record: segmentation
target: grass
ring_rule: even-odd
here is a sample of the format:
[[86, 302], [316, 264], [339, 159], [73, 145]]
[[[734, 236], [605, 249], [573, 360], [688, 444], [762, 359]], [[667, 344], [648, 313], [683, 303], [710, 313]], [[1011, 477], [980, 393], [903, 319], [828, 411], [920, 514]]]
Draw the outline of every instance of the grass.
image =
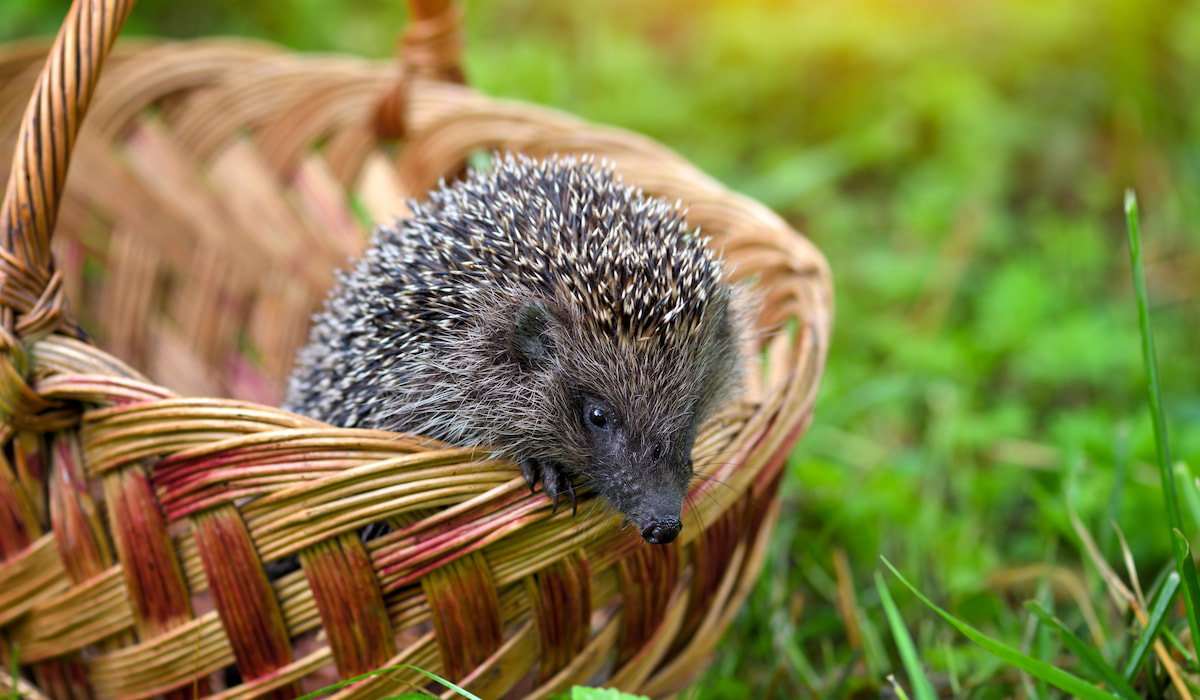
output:
[[[1034, 600], [1024, 605], [1044, 630], [1052, 630], [1095, 684], [983, 634], [933, 603], [911, 584], [884, 558], [884, 563], [913, 594], [965, 636], [1005, 662], [1038, 679], [1044, 692], [1030, 691], [1030, 696], [1044, 695], [1048, 684], [1075, 697], [1102, 700], [1115, 696], [1125, 700], [1136, 700], [1144, 695], [1132, 685], [1141, 677], [1148, 696], [1162, 697], [1164, 681], [1159, 682], [1153, 661], [1147, 667], [1148, 651], [1153, 644], [1161, 655], [1162, 666], [1179, 697], [1191, 697], [1190, 689], [1198, 685], [1194, 676], [1186, 672], [1195, 670], [1195, 650], [1178, 649], [1189, 669], [1181, 671], [1174, 657], [1165, 654], [1162, 639], [1172, 639], [1164, 629], [1168, 611], [1175, 608], [1182, 578], [1183, 610], [1192, 640], [1198, 639], [1197, 604], [1200, 600], [1200, 585], [1189, 542], [1182, 532], [1176, 483], [1176, 470], [1172, 468], [1167, 430], [1162, 419], [1162, 402], [1142, 261], [1137, 200], [1132, 191], [1125, 192], [1125, 212], [1128, 223], [1130, 255], [1146, 376], [1147, 398], [1155, 430], [1155, 441], [1163, 487], [1162, 492], [1174, 547], [1177, 571], [1169, 572], [1155, 597], [1152, 613], [1147, 619], [1145, 599], [1141, 596], [1136, 570], [1127, 548], [1124, 552], [1136, 598], [1109, 571], [1111, 589], [1136, 610], [1141, 632], [1118, 641], [1129, 650], [1123, 668], [1105, 658], [1103, 650], [1085, 641]], [[875, 579], [908, 675], [920, 695], [929, 696], [929, 682], [917, 661], [911, 640], [881, 579]], [[1091, 553], [1100, 570], [1105, 571], [1107, 565], [1093, 547]], [[1185, 481], [1183, 488], [1195, 492], [1196, 486]], [[1089, 541], [1087, 533], [1080, 528], [1080, 538]]]
[[[314, 700], [315, 698], [326, 697], [330, 692], [353, 684], [376, 675], [385, 675], [392, 671], [403, 669], [417, 672], [425, 676], [429, 679], [454, 692], [455, 697], [461, 697], [470, 700], [481, 700], [479, 697], [451, 682], [425, 670], [408, 664], [399, 664], [363, 674], [331, 685], [298, 698], [298, 700]], [[411, 692], [397, 698], [397, 700], [419, 700], [431, 697], [431, 693]]]
[[[975, 644], [904, 587], [879, 557], [954, 618], [1005, 648], [1098, 688], [1107, 667], [1149, 698], [1196, 694], [1192, 619], [1168, 602], [1197, 595], [1189, 551], [1198, 543], [1200, 504], [1191, 467], [1200, 455], [1200, 367], [1195, 354], [1200, 312], [1200, 102], [1193, 83], [1200, 70], [1200, 3], [1163, 0], [896, 2], [853, 0], [843, 3], [589, 0], [570, 3], [468, 2], [468, 77], [485, 92], [558, 106], [589, 119], [633, 128], [668, 144], [726, 183], [770, 205], [807, 233], [828, 254], [836, 276], [839, 317], [814, 424], [789, 461], [783, 514], [764, 576], [692, 698], [876, 696], [901, 690], [909, 697], [1066, 697], [1049, 675], [1032, 672]], [[141, 0], [130, 26], [134, 32], [195, 36], [234, 31], [304, 48], [391, 56], [401, 3], [319, 0], [186, 7], [164, 0]], [[0, 4], [0, 40], [54, 29], [66, 0], [15, 0]], [[1138, 191], [1146, 237], [1135, 247], [1142, 263], [1130, 266], [1121, 204], [1127, 187]], [[1153, 316], [1158, 397], [1148, 403], [1139, 320]], [[1098, 655], [1085, 660], [1064, 645], [1072, 636]], [[1155, 445], [1169, 431], [1171, 457]], [[1052, 622], [1024, 606], [1033, 598]]]

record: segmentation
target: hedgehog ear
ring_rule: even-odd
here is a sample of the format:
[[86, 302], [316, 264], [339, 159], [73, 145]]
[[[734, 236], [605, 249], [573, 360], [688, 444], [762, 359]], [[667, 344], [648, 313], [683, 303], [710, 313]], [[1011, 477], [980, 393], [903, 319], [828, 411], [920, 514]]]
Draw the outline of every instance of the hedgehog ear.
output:
[[517, 311], [512, 336], [512, 347], [515, 355], [520, 362], [528, 364], [537, 364], [549, 358], [553, 349], [546, 332], [554, 321], [548, 309], [539, 302], [532, 302], [523, 306]]

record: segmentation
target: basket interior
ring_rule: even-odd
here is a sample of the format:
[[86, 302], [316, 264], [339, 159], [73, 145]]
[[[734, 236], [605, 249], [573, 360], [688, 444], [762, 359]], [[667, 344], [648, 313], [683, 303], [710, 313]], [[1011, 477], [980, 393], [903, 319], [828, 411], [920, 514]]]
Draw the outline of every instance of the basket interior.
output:
[[[469, 492], [396, 514], [395, 526], [471, 535], [480, 544], [433, 570], [404, 559], [401, 537], [364, 551], [345, 522], [309, 536], [301, 523], [284, 539], [271, 522], [300, 514], [313, 497], [304, 479], [336, 479], [335, 473], [313, 472], [243, 493], [271, 498], [226, 500], [264, 562], [300, 550], [305, 569], [270, 584], [294, 656], [263, 667], [287, 669], [282, 678], [243, 685], [242, 693], [275, 688], [334, 665], [340, 674], [372, 665], [338, 645], [313, 643], [315, 630], [371, 629], [367, 619], [335, 624], [330, 590], [345, 582], [321, 580], [317, 564], [360, 572], [379, 588], [391, 625], [372, 637], [388, 658], [457, 677], [471, 675], [476, 689], [544, 696], [567, 681], [584, 682], [606, 667], [612, 683], [652, 695], [672, 692], [694, 674], [754, 581], [763, 554], [784, 457], [808, 421], [828, 339], [831, 303], [828, 271], [819, 252], [764, 207], [721, 188], [674, 154], [643, 138], [541, 108], [494, 100], [455, 85], [417, 82], [409, 92], [406, 140], [381, 140], [370, 127], [377, 102], [396, 80], [394, 66], [344, 58], [296, 56], [256, 42], [123, 42], [111, 56], [75, 150], [53, 244], [72, 313], [98, 345], [136, 370], [120, 371], [164, 388], [161, 396], [196, 397], [186, 408], [294, 431], [316, 429], [308, 422], [248, 406], [211, 403], [214, 396], [276, 406], [296, 350], [337, 269], [362, 250], [372, 222], [404, 214], [405, 202], [455, 173], [473, 152], [495, 149], [539, 154], [592, 152], [611, 159], [627, 181], [690, 205], [689, 221], [714, 237], [739, 278], [756, 284], [763, 298], [756, 372], [745, 402], [705, 429], [697, 448], [743, 455], [716, 475], [738, 498], [701, 498], [690, 515], [705, 526], [673, 546], [650, 550], [610, 526], [564, 531], [543, 500], [517, 505], [512, 465], [491, 466], [463, 453], [426, 454], [419, 443], [359, 435], [351, 494], [362, 498], [393, 475], [421, 468], [468, 469], [472, 479], [524, 528], [522, 539], [505, 540], [472, 525]], [[165, 648], [184, 656], [196, 639], [213, 640], [206, 672], [239, 659], [236, 625], [213, 613], [210, 593], [227, 587], [202, 552], [209, 527], [202, 508], [180, 505], [170, 477], [152, 469], [151, 476], [195, 617], [189, 623], [137, 629], [126, 649], [109, 634], [67, 640], [33, 633], [54, 607], [41, 600], [28, 618], [3, 618], [42, 660], [88, 650], [103, 661], [83, 663], [99, 696], [143, 697], [191, 682], [187, 663], [152, 684], [132, 676], [137, 664], [164, 665]], [[115, 472], [123, 463], [120, 424], [129, 411], [99, 407], [84, 415], [81, 453], [71, 458], [84, 462], [106, 525], [117, 529]], [[25, 99], [41, 68], [46, 46], [30, 44], [0, 52], [0, 149], [11, 148]], [[167, 434], [154, 456], [184, 472], [204, 449], [197, 442], [180, 449]], [[77, 585], [101, 574], [71, 576], [67, 570], [69, 611], [87, 608]], [[64, 367], [74, 345], [61, 342], [41, 353]], [[400, 686], [380, 683], [347, 696], [374, 697]], [[110, 596], [130, 579], [106, 569]], [[536, 672], [510, 662], [521, 657], [541, 658]], [[118, 533], [112, 562], [129, 556]], [[477, 615], [497, 622], [483, 631], [469, 623]], [[242, 439], [221, 426], [211, 441]], [[529, 542], [544, 542], [546, 550], [527, 558]], [[461, 609], [483, 590], [481, 610]]]

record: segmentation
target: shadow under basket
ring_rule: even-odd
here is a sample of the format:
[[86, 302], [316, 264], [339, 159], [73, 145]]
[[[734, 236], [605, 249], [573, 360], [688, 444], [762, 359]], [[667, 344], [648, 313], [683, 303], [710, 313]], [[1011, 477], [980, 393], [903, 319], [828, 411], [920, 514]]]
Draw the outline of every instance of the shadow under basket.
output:
[[[110, 51], [131, 2], [79, 0], [56, 41], [0, 46], [0, 156], [13, 162], [3, 205], [0, 295], [0, 692], [15, 687], [28, 698], [291, 697], [383, 667], [408, 664], [458, 683], [484, 698], [546, 696], [576, 684], [602, 684], [659, 698], [678, 692], [702, 669], [758, 576], [779, 509], [778, 489], [786, 457], [809, 421], [829, 342], [833, 295], [827, 266], [818, 249], [763, 206], [723, 188], [677, 155], [646, 138], [535, 106], [485, 97], [461, 85], [459, 13], [444, 1], [414, 3], [398, 63], [298, 54], [248, 41], [125, 42]], [[743, 399], [706, 425], [696, 443], [697, 464], [705, 474], [688, 498], [682, 535], [670, 545], [650, 546], [614, 518], [591, 514], [586, 496], [577, 516], [528, 491], [516, 467], [467, 449], [384, 432], [336, 428], [274, 408], [297, 348], [338, 267], [362, 250], [372, 221], [389, 219], [480, 151], [597, 155], [612, 162], [625, 181], [687, 205], [689, 222], [711, 236], [741, 280], [750, 280], [763, 299], [754, 369]], [[401, 667], [336, 690], [334, 698], [377, 698], [421, 688], [448, 692], [411, 669]], [[262, 565], [296, 554], [303, 568], [272, 582]], [[383, 519], [392, 533], [363, 545], [356, 531]]]

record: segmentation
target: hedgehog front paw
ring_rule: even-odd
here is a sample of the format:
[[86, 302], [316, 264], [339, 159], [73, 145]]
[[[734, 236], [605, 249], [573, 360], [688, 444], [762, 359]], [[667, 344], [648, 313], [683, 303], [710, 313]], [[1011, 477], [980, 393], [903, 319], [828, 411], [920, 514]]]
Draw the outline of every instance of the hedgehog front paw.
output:
[[520, 464], [522, 474], [530, 490], [531, 494], [535, 493], [535, 486], [540, 477], [537, 460], [531, 459], [525, 459]]
[[556, 514], [561, 495], [565, 495], [569, 498], [572, 506], [572, 518], [577, 514], [577, 501], [573, 481], [565, 472], [552, 463], [543, 463], [531, 458], [521, 462], [522, 475], [533, 494], [536, 483], [540, 480], [543, 485], [543, 489], [548, 498], [553, 502], [552, 515]]
[[577, 514], [577, 500], [573, 480], [562, 470], [552, 467], [543, 467], [542, 481], [544, 491], [553, 502], [552, 515], [556, 515], [560, 500], [560, 496], [564, 495], [570, 500], [573, 519]]

